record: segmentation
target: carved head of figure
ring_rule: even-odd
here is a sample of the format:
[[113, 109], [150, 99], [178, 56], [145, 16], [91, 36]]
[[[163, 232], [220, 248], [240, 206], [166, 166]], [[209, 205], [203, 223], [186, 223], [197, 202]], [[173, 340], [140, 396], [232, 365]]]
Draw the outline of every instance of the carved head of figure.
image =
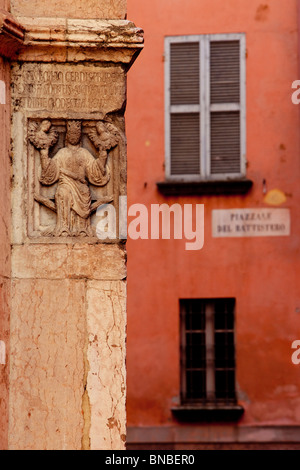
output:
[[40, 130], [44, 132], [48, 132], [51, 127], [51, 122], [48, 120], [43, 120], [40, 125]]
[[81, 121], [73, 120], [69, 120], [71, 121], [67, 121], [67, 126], [66, 141], [72, 145], [77, 145], [80, 143], [81, 137]]
[[105, 125], [103, 122], [100, 121], [96, 123], [96, 127], [99, 137], [101, 140], [101, 148], [104, 150], [106, 150], [110, 148], [110, 134], [109, 134]]

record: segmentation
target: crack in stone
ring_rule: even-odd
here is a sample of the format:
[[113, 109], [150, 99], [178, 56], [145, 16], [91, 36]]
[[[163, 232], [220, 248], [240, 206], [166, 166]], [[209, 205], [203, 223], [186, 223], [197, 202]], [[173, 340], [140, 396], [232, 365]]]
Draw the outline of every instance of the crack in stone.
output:
[[[85, 335], [86, 339], [85, 341], [84, 356], [84, 374], [83, 385], [84, 391], [82, 397], [82, 411], [84, 424], [83, 422], [82, 446], [82, 450], [90, 450], [91, 448], [90, 430], [91, 426], [91, 407], [88, 390], [88, 374], [90, 370], [90, 366], [88, 358], [89, 339], [88, 335], [88, 331], [87, 318], [86, 321], [86, 331]], [[85, 304], [86, 306], [85, 310], [87, 313], [87, 299], [85, 294]], [[87, 281], [85, 281], [85, 293], [87, 292]]]

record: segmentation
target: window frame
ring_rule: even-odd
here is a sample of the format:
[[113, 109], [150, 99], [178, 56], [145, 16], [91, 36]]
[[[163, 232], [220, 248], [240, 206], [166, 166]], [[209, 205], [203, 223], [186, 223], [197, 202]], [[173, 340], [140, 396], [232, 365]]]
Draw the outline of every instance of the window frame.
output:
[[[221, 406], [234, 407], [237, 403], [236, 355], [236, 330], [235, 326], [236, 310], [236, 299], [231, 297], [209, 298], [185, 299], [180, 299], [179, 303], [180, 309], [180, 400], [181, 406], [188, 406], [190, 405], [202, 407], [216, 407]], [[196, 398], [194, 397], [187, 397], [187, 389], [186, 385], [187, 375], [187, 371], [192, 369], [186, 367], [186, 358], [187, 354], [186, 343], [186, 334], [193, 331], [186, 328], [186, 318], [187, 312], [190, 307], [189, 302], [198, 301], [202, 306], [205, 318], [205, 325], [203, 330], [205, 341], [205, 367], [203, 368], [206, 377], [205, 392], [205, 397]], [[215, 340], [215, 334], [221, 332], [220, 328], [215, 328], [214, 317], [214, 311], [216, 303], [221, 301], [233, 302], [233, 306], [232, 319], [233, 323], [232, 328], [221, 329], [223, 333], [232, 333], [233, 337], [233, 360], [234, 366], [223, 370], [234, 370], [234, 384], [233, 397], [229, 398], [217, 398], [218, 391], [216, 385], [216, 371], [224, 368], [216, 367], [215, 360], [216, 347]], [[196, 333], [201, 331], [197, 329]]]
[[[164, 76], [165, 84], [165, 177], [167, 181], [174, 182], [200, 182], [241, 179], [246, 176], [246, 38], [245, 33], [228, 33], [224, 34], [189, 35], [179, 36], [171, 36], [165, 37], [165, 72]], [[231, 41], [234, 40], [239, 40], [240, 44], [240, 105], [231, 104], [210, 104], [210, 43], [214, 41]], [[235, 111], [240, 110], [240, 173], [227, 173], [211, 174], [210, 170], [211, 166], [210, 153], [210, 113], [214, 111]], [[199, 105], [171, 105], [170, 100], [170, 56], [171, 44], [185, 42], [199, 42], [200, 60], [200, 101]], [[200, 141], [200, 164], [201, 174], [185, 175], [171, 175], [171, 147], [170, 143], [171, 131], [171, 114], [180, 112], [199, 112], [200, 118], [200, 127], [199, 131]]]

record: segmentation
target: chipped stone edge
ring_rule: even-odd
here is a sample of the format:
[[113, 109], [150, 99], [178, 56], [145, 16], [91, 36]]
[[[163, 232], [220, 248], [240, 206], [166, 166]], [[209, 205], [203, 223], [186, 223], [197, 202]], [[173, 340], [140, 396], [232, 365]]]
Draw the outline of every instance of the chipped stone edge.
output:
[[101, 20], [95, 19], [91, 20], [52, 18], [39, 18], [17, 17], [18, 21], [22, 24], [25, 29], [25, 33], [24, 44], [19, 53], [19, 59], [26, 61], [36, 61], [38, 55], [39, 61], [65, 61], [76, 62], [89, 60], [93, 61], [97, 60], [101, 61], [120, 62], [131, 65], [144, 45], [144, 41], [143, 30], [135, 26], [133, 22], [126, 20]]
[[11, 14], [4, 10], [0, 8], [0, 55], [5, 57], [11, 59], [15, 58], [18, 51], [23, 44], [24, 39], [25, 35], [25, 29]]
[[88, 286], [87, 284], [87, 280], [85, 280], [85, 309], [86, 313], [85, 322], [85, 342], [83, 356], [84, 354], [84, 372], [83, 383], [82, 406], [83, 423], [82, 438], [82, 450], [91, 450], [91, 439], [90, 435], [91, 425], [91, 407], [88, 388], [88, 376], [90, 372], [90, 365], [88, 357], [89, 342], [88, 327], [88, 322], [87, 313], [88, 309], [87, 302], [87, 290]]

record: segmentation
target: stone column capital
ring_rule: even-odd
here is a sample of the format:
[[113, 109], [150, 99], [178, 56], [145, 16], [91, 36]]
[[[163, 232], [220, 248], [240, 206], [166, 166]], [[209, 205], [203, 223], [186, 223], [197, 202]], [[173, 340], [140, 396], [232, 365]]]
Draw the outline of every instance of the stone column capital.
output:
[[131, 21], [121, 20], [50, 18], [36, 18], [18, 17], [18, 21], [24, 26], [25, 30], [24, 44], [20, 51], [18, 58], [22, 61], [31, 62], [71, 62], [75, 63], [82, 62], [101, 62], [122, 63], [129, 68], [143, 47], [144, 40], [142, 29], [136, 27]]

